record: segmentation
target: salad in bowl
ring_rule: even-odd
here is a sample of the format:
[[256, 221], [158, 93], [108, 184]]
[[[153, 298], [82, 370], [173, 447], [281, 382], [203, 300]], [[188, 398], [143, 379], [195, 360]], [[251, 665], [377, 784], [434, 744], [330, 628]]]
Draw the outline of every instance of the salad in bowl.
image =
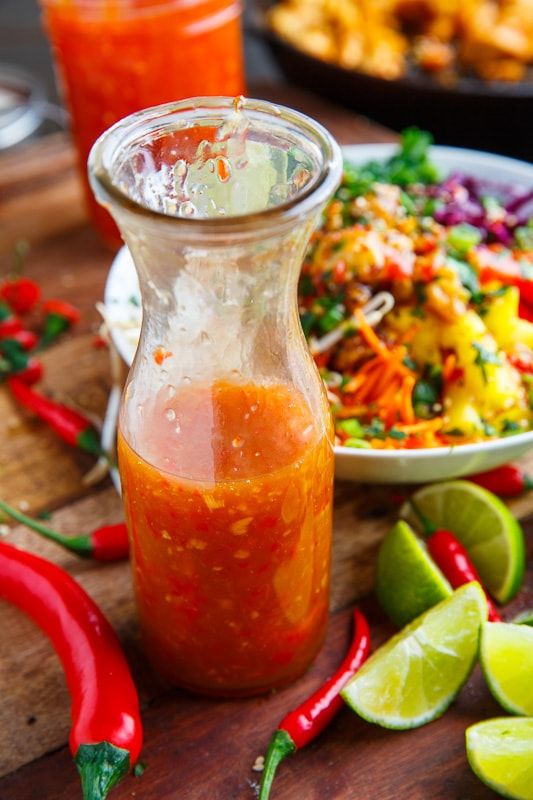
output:
[[[299, 284], [299, 313], [304, 332], [326, 387], [335, 423], [336, 468], [338, 477], [371, 482], [418, 482], [451, 478], [491, 468], [524, 454], [533, 444], [533, 165], [477, 151], [432, 146], [430, 135], [415, 128], [403, 132], [400, 145], [357, 145], [344, 147], [345, 167], [342, 183], [326, 210], [305, 257]], [[128, 364], [133, 360], [140, 328], [141, 314], [138, 284], [130, 253], [123, 247], [112, 265], [105, 291], [106, 316], [115, 344]]]
[[430, 136], [412, 128], [403, 133], [401, 151], [386, 161], [356, 167], [347, 163], [342, 184], [329, 205], [303, 264], [299, 290], [301, 322], [328, 391], [335, 420], [336, 444], [351, 448], [402, 449], [447, 447], [505, 437], [530, 430], [533, 416], [531, 405], [533, 382], [533, 229], [533, 192], [456, 173], [443, 178], [429, 156]]

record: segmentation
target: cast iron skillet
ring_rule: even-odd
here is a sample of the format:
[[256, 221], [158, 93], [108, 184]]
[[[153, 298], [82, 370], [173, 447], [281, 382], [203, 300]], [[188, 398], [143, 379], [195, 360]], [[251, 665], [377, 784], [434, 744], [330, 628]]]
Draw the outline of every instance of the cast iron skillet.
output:
[[281, 38], [270, 29], [265, 18], [265, 11], [273, 4], [272, 0], [255, 0], [252, 16], [252, 30], [266, 42], [283, 73], [290, 83], [309, 89], [397, 130], [410, 125], [417, 125], [431, 131], [439, 143], [490, 150], [517, 156], [533, 162], [533, 72], [530, 80], [517, 83], [487, 82], [473, 77], [461, 76], [451, 85], [447, 85], [413, 67], [403, 78], [387, 80], [325, 62], [308, 55]]

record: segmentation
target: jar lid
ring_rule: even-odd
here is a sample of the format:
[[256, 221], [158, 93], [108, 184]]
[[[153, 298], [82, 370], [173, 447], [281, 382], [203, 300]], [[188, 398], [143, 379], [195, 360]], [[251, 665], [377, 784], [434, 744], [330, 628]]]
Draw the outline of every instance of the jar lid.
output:
[[6, 149], [20, 143], [33, 134], [41, 125], [45, 119], [49, 118], [62, 127], [65, 121], [62, 110], [48, 103], [44, 87], [40, 80], [30, 73], [7, 64], [0, 63], [0, 150]]

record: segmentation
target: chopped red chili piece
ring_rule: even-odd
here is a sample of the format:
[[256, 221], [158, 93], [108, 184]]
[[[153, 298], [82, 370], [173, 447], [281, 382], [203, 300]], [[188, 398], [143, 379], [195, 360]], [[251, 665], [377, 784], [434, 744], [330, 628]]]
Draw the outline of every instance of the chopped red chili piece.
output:
[[27, 313], [33, 309], [39, 300], [41, 295], [41, 290], [37, 283], [27, 277], [16, 278], [16, 279], [4, 282], [0, 287], [0, 296], [16, 314], [23, 315]]
[[533, 323], [533, 307], [532, 307], [524, 302], [520, 301], [519, 306], [519, 317]]

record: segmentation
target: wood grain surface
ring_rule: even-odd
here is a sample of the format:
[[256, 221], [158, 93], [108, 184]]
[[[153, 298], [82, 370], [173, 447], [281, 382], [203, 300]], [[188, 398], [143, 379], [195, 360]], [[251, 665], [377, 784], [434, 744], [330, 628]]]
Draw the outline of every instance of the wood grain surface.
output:
[[[135, 797], [149, 800], [254, 800], [259, 776], [250, 769], [282, 715], [312, 689], [334, 668], [346, 646], [351, 606], [360, 599], [372, 625], [375, 645], [392, 631], [368, 594], [372, 587], [376, 549], [395, 516], [391, 489], [340, 483], [336, 486], [331, 619], [327, 641], [313, 668], [296, 684], [271, 696], [243, 701], [222, 702], [195, 697], [168, 687], [149, 669], [138, 644], [128, 565], [97, 565], [79, 560], [18, 526], [11, 529], [7, 540], [52, 559], [70, 571], [108, 615], [126, 648], [141, 694], [146, 735], [143, 759], [148, 766], [142, 778], [128, 778], [112, 792], [116, 800]], [[46, 390], [55, 397], [72, 402], [99, 416], [104, 410], [109, 383], [107, 354], [91, 346], [99, 318], [94, 305], [101, 298], [111, 255], [86, 224], [71, 148], [64, 136], [56, 135], [0, 158], [0, 274], [6, 270], [12, 245], [22, 237], [31, 243], [26, 272], [42, 284], [44, 294], [73, 301], [82, 311], [81, 325], [46, 354]], [[473, 721], [499, 713], [477, 671], [445, 718], [417, 731], [397, 734], [367, 725], [345, 709], [320, 740], [282, 765], [271, 800], [447, 800], [487, 800], [497, 795], [484, 788], [468, 769], [464, 754], [464, 728]], [[21, 613], [1, 603], [0, 620], [0, 800], [69, 800], [80, 796], [78, 781], [66, 744], [69, 726], [69, 702], [58, 660], [45, 639]], [[51, 525], [72, 535], [121, 518], [121, 502], [108, 481], [90, 490], [81, 481], [93, 461], [61, 444], [46, 428], [15, 408], [5, 390], [0, 388], [0, 496], [33, 512], [52, 510]], [[262, 86], [254, 94], [296, 107], [320, 119], [342, 143], [393, 140], [392, 133], [303, 93]], [[529, 571], [525, 589], [508, 613], [533, 605], [533, 578]], [[524, 520], [533, 512], [533, 497], [524, 496], [513, 503], [513, 510]], [[530, 556], [533, 549], [533, 526], [526, 523]]]

